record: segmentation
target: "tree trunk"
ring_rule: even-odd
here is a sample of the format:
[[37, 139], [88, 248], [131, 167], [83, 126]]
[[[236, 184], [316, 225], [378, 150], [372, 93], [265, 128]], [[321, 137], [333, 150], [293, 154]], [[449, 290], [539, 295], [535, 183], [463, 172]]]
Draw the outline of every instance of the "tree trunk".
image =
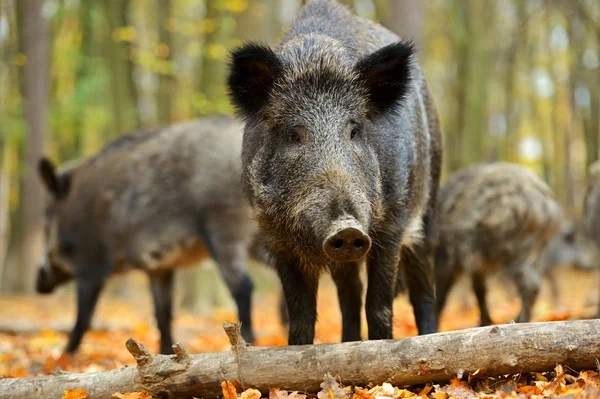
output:
[[88, 399], [110, 397], [113, 392], [139, 391], [146, 388], [153, 396], [186, 397], [218, 397], [221, 393], [220, 382], [237, 380], [247, 388], [255, 388], [265, 393], [274, 386], [289, 391], [317, 392], [326, 372], [339, 375], [345, 385], [381, 384], [385, 382], [401, 386], [446, 381], [457, 375], [467, 376], [478, 371], [479, 375], [493, 376], [551, 370], [558, 364], [578, 370], [596, 367], [595, 359], [600, 357], [600, 320], [513, 324], [477, 328], [392, 340], [353, 342], [338, 344], [279, 347], [247, 347], [239, 335], [239, 328], [231, 323], [224, 323], [232, 345], [232, 351], [190, 356], [178, 344], [174, 345], [175, 356], [152, 355], [141, 345], [131, 339], [125, 344], [139, 366], [86, 374], [62, 374], [33, 378], [0, 380], [0, 399], [8, 398], [16, 392], [30, 399], [60, 397], [66, 389], [83, 388], [89, 393]]
[[7, 159], [8, 144], [0, 136], [0, 283], [3, 281], [4, 273], [6, 266], [6, 257], [8, 249], [9, 231], [9, 219], [10, 219], [8, 202], [9, 198], [9, 190], [10, 186], [9, 177], [10, 176]]
[[[418, 47], [419, 52], [422, 53], [425, 45], [424, 34], [425, 1], [419, 0], [403, 0], [401, 1], [393, 0], [388, 2], [385, 12], [382, 8], [378, 13], [381, 15], [382, 22], [385, 26], [403, 39], [415, 40]], [[379, 8], [385, 6], [380, 2], [375, 2], [376, 7]]]
[[[166, 125], [172, 122], [172, 94], [174, 90], [174, 78], [171, 74], [160, 73], [158, 77], [157, 108], [158, 118], [160, 125]], [[158, 15], [159, 45], [161, 49], [161, 57], [163, 60], [172, 61], [173, 43], [171, 33], [167, 30], [165, 25], [171, 14], [171, 0], [158, 0], [157, 5]]]
[[236, 14], [236, 23], [235, 38], [241, 41], [255, 41], [268, 43], [272, 43], [278, 40], [281, 33], [281, 25], [279, 17], [280, 0], [263, 0], [248, 2], [248, 7], [242, 12]]
[[23, 37], [24, 53], [27, 58], [27, 63], [24, 68], [24, 87], [25, 111], [27, 123], [27, 133], [24, 156], [26, 167], [22, 195], [22, 219], [23, 235], [20, 245], [20, 279], [16, 283], [17, 292], [33, 292], [34, 282], [37, 263], [43, 249], [43, 205], [44, 191], [37, 172], [37, 164], [43, 153], [44, 139], [46, 132], [49, 67], [47, 35], [47, 22], [42, 13], [43, 0], [23, 0]]
[[115, 134], [119, 134], [137, 127], [141, 124], [137, 107], [137, 93], [133, 78], [133, 65], [130, 59], [130, 45], [121, 41], [116, 35], [117, 29], [127, 26], [127, 12], [129, 4], [129, 0], [121, 0], [104, 2], [106, 20], [109, 28], [107, 44], [107, 60], [110, 71], [111, 87], [110, 85], [113, 109], [114, 127], [111, 137]]
[[509, 49], [506, 61], [506, 69], [504, 85], [505, 90], [504, 113], [506, 124], [505, 142], [503, 146], [503, 152], [502, 159], [511, 162], [516, 162], [518, 159], [518, 144], [519, 136], [517, 130], [519, 126], [520, 117], [520, 108], [517, 100], [514, 96], [517, 77], [519, 71], [518, 66], [518, 58], [519, 48], [527, 48], [528, 18], [526, 12], [526, 6], [525, 2], [519, 1], [517, 5], [517, 25], [514, 32], [511, 45]]
[[216, 27], [205, 35], [204, 52], [201, 68], [201, 78], [199, 82], [199, 90], [204, 96], [206, 107], [199, 112], [203, 114], [218, 112], [222, 111], [223, 105], [228, 103], [225, 84], [227, 71], [226, 62], [228, 61], [224, 45], [233, 37], [234, 32], [230, 29], [231, 25], [225, 22], [232, 17], [229, 11], [220, 9], [215, 2], [206, 2], [207, 7], [205, 20], [210, 21], [214, 21]]

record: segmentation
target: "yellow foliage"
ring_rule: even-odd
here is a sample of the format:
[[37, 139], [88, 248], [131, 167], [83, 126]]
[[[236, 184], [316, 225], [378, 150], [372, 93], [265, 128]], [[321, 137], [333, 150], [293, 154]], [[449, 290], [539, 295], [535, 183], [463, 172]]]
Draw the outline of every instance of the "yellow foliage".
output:
[[170, 53], [170, 49], [168, 45], [164, 43], [160, 43], [156, 46], [155, 51], [155, 55], [161, 58], [168, 58]]
[[227, 0], [226, 2], [226, 6], [228, 10], [234, 13], [240, 13], [244, 11], [248, 8], [248, 1], [246, 0]]
[[199, 33], [211, 33], [215, 31], [217, 27], [217, 21], [214, 19], [207, 18], [200, 21], [197, 24], [198, 29]]
[[172, 61], [157, 58], [153, 52], [139, 48], [137, 48], [132, 51], [132, 61], [146, 68], [154, 73], [166, 75], [173, 75], [173, 65]]
[[23, 66], [27, 64], [28, 59], [26, 55], [22, 53], [17, 53], [13, 58], [13, 64], [17, 65], [18, 66]]
[[228, 53], [228, 50], [226, 46], [220, 43], [210, 43], [206, 45], [205, 54], [206, 58], [214, 60], [224, 59]]
[[113, 31], [111, 36], [114, 41], [133, 42], [137, 36], [135, 28], [131, 26], [126, 26], [117, 28]]

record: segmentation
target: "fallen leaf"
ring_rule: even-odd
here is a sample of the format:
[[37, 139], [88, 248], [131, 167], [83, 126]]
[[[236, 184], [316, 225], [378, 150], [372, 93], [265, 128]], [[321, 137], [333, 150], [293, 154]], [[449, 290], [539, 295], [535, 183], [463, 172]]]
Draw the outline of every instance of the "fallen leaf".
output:
[[356, 388], [353, 397], [355, 399], [374, 399], [374, 397], [368, 390], [360, 388]]
[[145, 390], [144, 390], [140, 392], [127, 392], [123, 394], [119, 393], [114, 393], [111, 398], [118, 399], [152, 399], [152, 396]]
[[540, 395], [542, 392], [542, 388], [541, 390], [538, 386], [532, 385], [534, 386], [528, 385], [526, 386], [517, 387], [517, 393], [525, 395], [529, 394], [534, 395]]
[[321, 390], [317, 395], [318, 399], [341, 399], [345, 398], [350, 395], [347, 391], [341, 388], [339, 382], [328, 372], [324, 377], [324, 381], [320, 384]]
[[241, 399], [259, 399], [261, 398], [261, 394], [258, 390], [250, 388], [246, 390], [241, 393]]
[[440, 393], [444, 393], [451, 397], [454, 397], [458, 399], [471, 399], [476, 397], [476, 396], [471, 387], [465, 382], [461, 381], [456, 377], [451, 380], [451, 384], [441, 387], [435, 386], [436, 392]]
[[221, 386], [223, 394], [223, 398], [226, 399], [237, 399], [237, 392], [233, 383], [229, 381], [222, 381]]
[[72, 389], [66, 390], [64, 391], [64, 395], [62, 399], [87, 399], [88, 395], [87, 391], [81, 388], [78, 388], [74, 390]]
[[429, 386], [425, 386], [417, 395], [418, 396], [426, 397], [427, 395], [433, 388], [431, 385], [427, 385]]
[[398, 389], [396, 388], [397, 391], [394, 394], [394, 398], [408, 398], [418, 396], [411, 391], [404, 389]]

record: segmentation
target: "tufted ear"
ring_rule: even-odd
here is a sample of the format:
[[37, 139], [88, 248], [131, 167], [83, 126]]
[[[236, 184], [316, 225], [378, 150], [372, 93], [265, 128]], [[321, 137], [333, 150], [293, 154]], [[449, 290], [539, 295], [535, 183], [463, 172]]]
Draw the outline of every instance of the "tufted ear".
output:
[[242, 117], [256, 116], [267, 103], [270, 91], [276, 79], [281, 73], [282, 65], [274, 51], [267, 46], [256, 43], [248, 43], [232, 51], [229, 69], [228, 83], [229, 95], [232, 102], [237, 108]]
[[375, 116], [384, 113], [391, 108], [402, 101], [408, 93], [411, 80], [411, 60], [415, 50], [414, 45], [410, 42], [398, 42], [382, 48], [377, 51], [366, 56], [359, 60], [355, 67], [367, 91], [369, 103], [369, 116]]
[[57, 200], [64, 198], [68, 194], [71, 180], [69, 174], [65, 174], [60, 176], [57, 175], [56, 170], [52, 162], [43, 156], [38, 163], [38, 172], [49, 193]]

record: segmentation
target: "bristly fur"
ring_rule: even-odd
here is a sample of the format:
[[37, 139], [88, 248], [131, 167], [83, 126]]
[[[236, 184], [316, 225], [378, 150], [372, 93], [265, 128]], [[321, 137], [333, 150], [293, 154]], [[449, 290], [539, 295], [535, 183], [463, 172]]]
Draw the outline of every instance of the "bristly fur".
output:
[[[436, 268], [438, 283], [438, 312], [442, 309], [447, 294], [457, 274], [463, 271], [480, 280], [495, 268], [500, 268], [514, 280], [522, 296], [524, 313], [520, 321], [526, 321], [540, 284], [542, 271], [538, 259], [545, 246], [558, 231], [564, 216], [561, 208], [548, 185], [534, 173], [516, 164], [499, 162], [469, 166], [451, 176], [441, 189], [438, 205], [438, 216], [439, 242], [435, 251], [442, 256], [436, 256]], [[482, 324], [489, 324], [487, 311], [482, 308]], [[483, 281], [479, 281], [479, 292], [484, 291]]]

